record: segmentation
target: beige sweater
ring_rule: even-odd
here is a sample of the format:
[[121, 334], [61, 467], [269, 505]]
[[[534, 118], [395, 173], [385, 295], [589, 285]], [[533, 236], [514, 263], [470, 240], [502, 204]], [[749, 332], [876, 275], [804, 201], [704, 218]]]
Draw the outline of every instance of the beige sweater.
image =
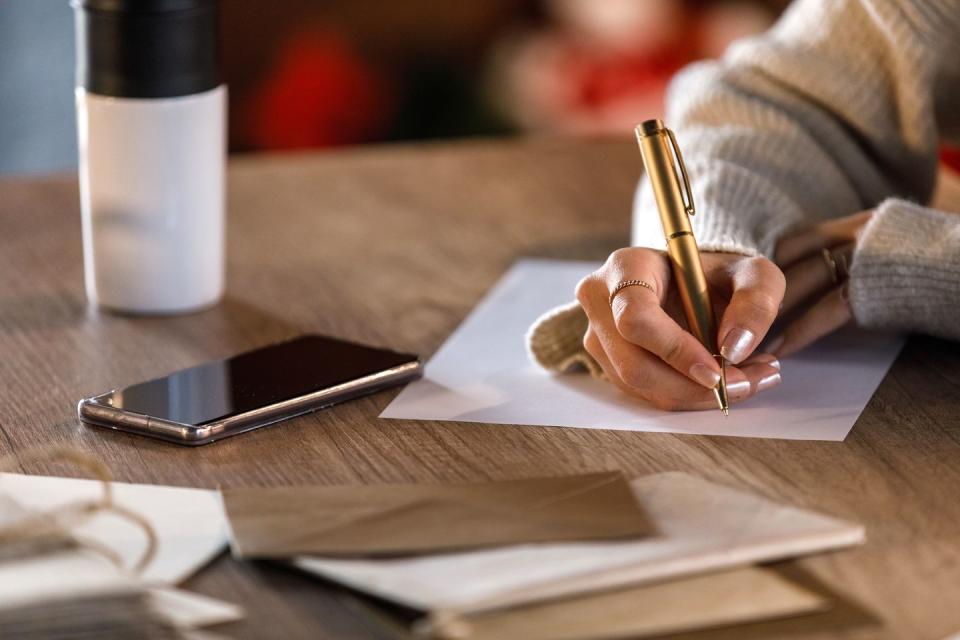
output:
[[[824, 219], [877, 208], [855, 251], [850, 276], [850, 301], [855, 318], [861, 326], [909, 330], [960, 340], [960, 215], [926, 208], [934, 189], [939, 141], [960, 142], [960, 0], [796, 0], [770, 32], [733, 44], [722, 60], [693, 64], [670, 83], [666, 123], [676, 131], [691, 178], [698, 214], [692, 220], [701, 249], [772, 256], [777, 242], [784, 234]], [[581, 364], [598, 374], [599, 370], [580, 345], [587, 321], [579, 307], [572, 304], [548, 314], [532, 327], [527, 340], [532, 357], [548, 369], [561, 370]], [[641, 180], [634, 208], [634, 245], [663, 248], [664, 242], [650, 186]]]
[[[676, 131], [691, 178], [698, 212], [692, 221], [701, 249], [772, 255], [778, 239], [790, 231], [820, 220], [878, 207], [853, 257], [850, 282], [851, 307], [860, 326], [905, 329], [960, 340], [960, 216], [928, 208], [936, 177], [938, 142], [960, 142], [960, 0], [797, 0], [768, 33], [733, 44], [722, 60], [695, 64], [682, 71], [669, 86], [667, 122]], [[634, 244], [662, 247], [650, 188], [642, 182], [636, 202]]]

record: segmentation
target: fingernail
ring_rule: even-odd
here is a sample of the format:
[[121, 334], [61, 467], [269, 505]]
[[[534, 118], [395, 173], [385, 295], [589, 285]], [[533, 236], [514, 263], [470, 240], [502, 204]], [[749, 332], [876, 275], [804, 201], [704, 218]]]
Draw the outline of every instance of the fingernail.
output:
[[761, 354], [757, 354], [751, 357], [742, 364], [746, 365], [751, 364], [764, 364], [773, 367], [779, 371], [781, 368], [780, 362], [773, 354], [767, 353], [763, 353]]
[[753, 332], [743, 328], [735, 328], [728, 333], [721, 348], [721, 355], [733, 364], [739, 364], [748, 354], [749, 350], [755, 339]]
[[728, 396], [732, 396], [737, 397], [749, 394], [750, 390], [750, 384], [749, 380], [741, 380], [736, 382], [728, 383], [726, 387]]
[[777, 372], [764, 377], [757, 384], [758, 391], [762, 391], [779, 385], [781, 381], [781, 374]]
[[765, 348], [765, 352], [772, 354], [778, 351], [783, 344], [785, 339], [785, 337], [781, 335], [776, 337], [767, 344]]
[[690, 369], [690, 376], [699, 383], [704, 386], [711, 389], [715, 387], [720, 381], [720, 374], [704, 364], [699, 362], [692, 365]]

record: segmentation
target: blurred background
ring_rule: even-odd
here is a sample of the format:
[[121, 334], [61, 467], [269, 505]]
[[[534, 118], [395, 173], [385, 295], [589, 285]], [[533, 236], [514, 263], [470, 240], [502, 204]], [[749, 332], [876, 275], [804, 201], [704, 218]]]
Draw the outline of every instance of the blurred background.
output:
[[[222, 1], [224, 66], [231, 97], [229, 138], [232, 152], [325, 148], [378, 142], [534, 132], [570, 136], [628, 135], [637, 120], [661, 114], [664, 86], [675, 71], [692, 60], [719, 56], [731, 40], [767, 29], [789, 0], [459, 0], [450, 3], [433, 0], [271, 0], [267, 2]], [[17, 174], [70, 170], [76, 166], [73, 13], [67, 0], [1, 0], [0, 5], [0, 173]]]

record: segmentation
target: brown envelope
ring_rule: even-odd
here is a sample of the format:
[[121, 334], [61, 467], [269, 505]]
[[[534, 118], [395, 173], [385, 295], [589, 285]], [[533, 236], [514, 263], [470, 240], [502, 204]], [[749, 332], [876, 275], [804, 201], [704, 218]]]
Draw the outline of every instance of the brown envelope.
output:
[[650, 523], [637, 503], [629, 485], [618, 471], [580, 475], [470, 484], [315, 486], [223, 490], [222, 495], [232, 532], [231, 545], [236, 557], [288, 557], [296, 555], [356, 555], [369, 556], [433, 552], [538, 542], [637, 537], [652, 533]]
[[543, 602], [517, 608], [465, 616], [439, 613], [417, 625], [417, 635], [438, 638], [455, 638], [471, 640], [496, 640], [504, 638], [522, 638], [526, 640], [603, 640], [657, 637], [691, 631], [807, 615], [829, 609], [832, 601], [769, 570], [756, 567], [744, 567], [659, 583], [583, 595], [575, 598]]

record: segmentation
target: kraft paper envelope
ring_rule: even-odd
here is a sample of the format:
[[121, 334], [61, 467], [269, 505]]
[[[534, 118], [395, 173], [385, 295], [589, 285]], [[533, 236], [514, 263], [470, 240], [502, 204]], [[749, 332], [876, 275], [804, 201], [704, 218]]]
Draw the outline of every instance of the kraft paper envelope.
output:
[[570, 599], [555, 600], [523, 607], [464, 617], [435, 616], [430, 623], [421, 626], [425, 635], [437, 637], [455, 637], [467, 640], [490, 640], [504, 638], [523, 638], [527, 640], [589, 640], [650, 637], [809, 614], [826, 610], [832, 604], [824, 596], [807, 590], [767, 569], [746, 567], [657, 584], [597, 593]]
[[630, 487], [619, 471], [571, 476], [540, 478], [475, 484], [425, 485], [316, 486], [224, 490], [222, 495], [232, 533], [232, 548], [236, 556], [282, 558], [305, 554], [374, 556], [444, 551], [537, 542], [640, 537], [652, 530]]
[[391, 559], [343, 559], [304, 554], [292, 562], [299, 568], [414, 609], [436, 611], [478, 612], [596, 591], [665, 580], [695, 574], [841, 548], [863, 542], [865, 534], [862, 526], [804, 509], [796, 508], [680, 472], [667, 472], [639, 478], [630, 482], [656, 533], [638, 540], [550, 543]]

